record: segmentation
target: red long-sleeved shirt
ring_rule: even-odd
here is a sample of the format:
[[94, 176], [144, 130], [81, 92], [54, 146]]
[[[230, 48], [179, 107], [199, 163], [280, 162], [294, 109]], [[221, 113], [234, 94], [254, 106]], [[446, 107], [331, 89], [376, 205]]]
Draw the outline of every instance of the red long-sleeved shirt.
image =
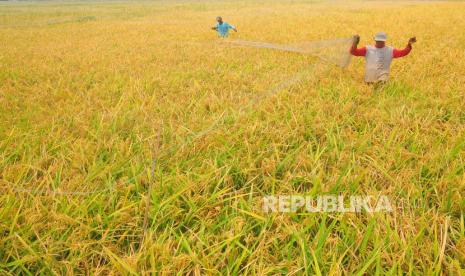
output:
[[[393, 58], [398, 58], [403, 57], [409, 54], [412, 48], [413, 47], [409, 44], [403, 49], [393, 49]], [[366, 54], [366, 47], [358, 48], [354, 45], [352, 45], [350, 52], [352, 55], [357, 56], [365, 56]]]

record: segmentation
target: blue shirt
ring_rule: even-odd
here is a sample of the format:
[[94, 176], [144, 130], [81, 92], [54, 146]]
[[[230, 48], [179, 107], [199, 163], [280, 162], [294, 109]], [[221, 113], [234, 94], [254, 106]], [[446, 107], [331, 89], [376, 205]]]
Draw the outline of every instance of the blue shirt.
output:
[[217, 23], [216, 27], [219, 35], [222, 37], [227, 37], [230, 29], [234, 29], [235, 27], [226, 22], [224, 22], [221, 24]]

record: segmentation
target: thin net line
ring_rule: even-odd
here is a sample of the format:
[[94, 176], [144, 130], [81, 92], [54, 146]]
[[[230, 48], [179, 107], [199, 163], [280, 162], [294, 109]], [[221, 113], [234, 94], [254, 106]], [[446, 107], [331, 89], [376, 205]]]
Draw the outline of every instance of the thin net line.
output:
[[[311, 73], [314, 69], [318, 63], [311, 65], [307, 69], [299, 72], [282, 81], [259, 95], [256, 96], [252, 99], [246, 105], [242, 106], [235, 111], [235, 113], [243, 114], [245, 110], [251, 109], [253, 105], [256, 105], [264, 100], [273, 96], [297, 83], [303, 81], [307, 77], [311, 76], [310, 72]], [[174, 153], [180, 150], [189, 144], [213, 131], [217, 127], [224, 121], [226, 112], [224, 112], [206, 128], [184, 139], [184, 140], [181, 144], [172, 146], [163, 151], [163, 156], [176, 154]]]
[[[106, 192], [111, 190], [114, 188], [109, 188], [101, 189], [89, 192], [73, 191], [74, 192], [67, 191], [45, 190], [40, 190], [38, 191], [34, 189], [18, 188], [19, 187], [10, 186], [9, 188], [15, 192], [26, 193], [32, 194], [32, 195], [53, 196], [84, 196], [93, 194]], [[3, 189], [8, 190], [8, 187]], [[9, 183], [10, 185], [14, 183]]]
[[341, 68], [345, 68], [350, 64], [351, 58], [349, 51], [353, 41], [352, 37], [348, 38], [339, 38], [328, 40], [314, 41], [310, 41], [293, 44], [275, 44], [266, 42], [250, 41], [241, 40], [223, 41], [226, 43], [241, 46], [270, 49], [288, 52], [292, 52], [315, 56], [326, 62], [335, 64]]

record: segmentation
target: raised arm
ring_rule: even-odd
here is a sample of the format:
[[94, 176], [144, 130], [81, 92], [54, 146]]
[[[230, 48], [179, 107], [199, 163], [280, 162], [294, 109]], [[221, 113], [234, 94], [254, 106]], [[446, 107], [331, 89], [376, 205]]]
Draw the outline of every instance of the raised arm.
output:
[[233, 31], [237, 32], [237, 30], [235, 26], [230, 24], [228, 24], [230, 29], [235, 30]]
[[407, 46], [403, 49], [394, 49], [393, 52], [393, 58], [398, 58], [403, 57], [409, 54], [412, 49], [412, 44], [416, 42], [416, 37], [413, 37], [409, 39]]
[[361, 48], [357, 48], [358, 45], [360, 40], [360, 36], [358, 35], [354, 35], [353, 40], [352, 47], [351, 45], [350, 53], [355, 56], [365, 56], [366, 54], [366, 47]]

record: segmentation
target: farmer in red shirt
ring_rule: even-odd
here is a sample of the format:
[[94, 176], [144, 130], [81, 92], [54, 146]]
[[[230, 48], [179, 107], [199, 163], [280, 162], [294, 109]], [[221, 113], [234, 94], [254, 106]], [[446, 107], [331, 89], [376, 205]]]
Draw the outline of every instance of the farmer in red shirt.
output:
[[374, 36], [375, 46], [370, 45], [362, 48], [356, 48], [360, 40], [360, 35], [355, 35], [353, 43], [349, 53], [355, 56], [364, 56], [366, 60], [366, 65], [365, 82], [370, 83], [385, 82], [389, 79], [390, 65], [393, 58], [399, 58], [408, 55], [412, 48], [412, 44], [416, 42], [416, 38], [414, 37], [410, 38], [406, 47], [402, 50], [396, 49], [390, 46], [385, 46], [385, 42], [387, 39], [387, 35], [383, 32], [379, 32]]

